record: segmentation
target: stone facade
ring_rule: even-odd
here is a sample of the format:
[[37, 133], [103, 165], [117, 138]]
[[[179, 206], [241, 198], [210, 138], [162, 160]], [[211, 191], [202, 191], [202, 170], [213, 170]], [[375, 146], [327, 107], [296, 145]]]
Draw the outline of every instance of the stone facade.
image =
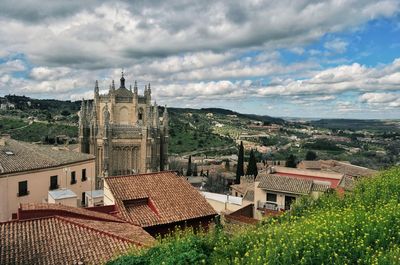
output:
[[138, 95], [138, 90], [136, 80], [134, 85], [134, 89], [125, 87], [125, 79], [122, 72], [120, 82], [120, 86], [117, 90], [113, 80], [108, 93], [100, 96], [98, 84], [96, 80], [94, 91], [94, 98], [93, 102], [83, 100], [80, 112], [79, 129], [79, 135], [80, 151], [84, 153], [89, 153], [96, 156], [96, 176], [127, 175], [159, 171], [168, 169], [168, 114], [165, 106], [161, 121], [159, 115], [157, 103], [151, 104], [151, 91], [150, 84], [146, 85], [144, 89], [144, 95]]

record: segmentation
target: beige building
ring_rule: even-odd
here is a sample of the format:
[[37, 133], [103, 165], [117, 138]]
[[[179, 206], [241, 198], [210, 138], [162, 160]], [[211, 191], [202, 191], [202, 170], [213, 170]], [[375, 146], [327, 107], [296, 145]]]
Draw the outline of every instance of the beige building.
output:
[[[168, 115], [165, 107], [161, 123], [157, 104], [151, 105], [151, 89], [149, 84], [145, 87], [143, 96], [138, 94], [138, 88], [135, 80], [134, 90], [125, 88], [125, 80], [123, 73], [120, 82], [120, 86], [117, 90], [113, 81], [107, 95], [100, 95], [97, 80], [94, 91], [94, 99], [93, 103], [82, 101], [82, 106], [80, 112], [79, 133], [80, 151], [84, 153], [89, 153], [96, 156], [96, 176], [121, 175], [144, 173], [158, 171], [168, 169]], [[100, 187], [101, 183], [99, 180], [98, 184]]]
[[94, 189], [95, 175], [95, 160], [94, 156], [71, 151], [61, 148], [49, 146], [31, 144], [14, 140], [7, 137], [2, 137], [0, 141], [0, 222], [10, 220], [18, 208], [21, 203], [37, 203], [48, 202], [49, 191], [68, 189], [77, 195], [75, 199], [75, 206], [80, 205], [81, 200], [85, 198], [85, 192]]

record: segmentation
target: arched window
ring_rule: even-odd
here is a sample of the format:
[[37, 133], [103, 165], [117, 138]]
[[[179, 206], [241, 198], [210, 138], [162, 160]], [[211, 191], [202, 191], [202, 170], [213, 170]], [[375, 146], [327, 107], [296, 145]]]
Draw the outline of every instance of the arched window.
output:
[[143, 108], [139, 108], [138, 115], [138, 120], [141, 121], [143, 120]]

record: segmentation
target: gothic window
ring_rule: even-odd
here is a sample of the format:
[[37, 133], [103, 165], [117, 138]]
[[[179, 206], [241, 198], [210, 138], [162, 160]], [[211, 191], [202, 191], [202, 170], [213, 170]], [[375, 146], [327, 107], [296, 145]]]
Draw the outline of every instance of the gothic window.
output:
[[143, 120], [143, 110], [144, 109], [140, 108], [138, 114], [138, 120], [141, 120], [139, 121]]

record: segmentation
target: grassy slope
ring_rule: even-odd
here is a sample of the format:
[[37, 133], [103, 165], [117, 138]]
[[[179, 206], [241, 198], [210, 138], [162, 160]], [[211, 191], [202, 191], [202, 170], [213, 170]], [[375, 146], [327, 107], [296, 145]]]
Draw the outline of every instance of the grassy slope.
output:
[[277, 219], [271, 219], [260, 225], [255, 229], [250, 229], [229, 237], [220, 231], [202, 235], [194, 235], [190, 233], [169, 238], [152, 248], [133, 253], [119, 258], [109, 263], [114, 265], [131, 264], [400, 264], [400, 168], [394, 168], [384, 172], [377, 178], [364, 180], [358, 184], [354, 193], [347, 195], [343, 198], [339, 198], [336, 194], [327, 195], [316, 201], [305, 198], [296, 204], [292, 212]]

